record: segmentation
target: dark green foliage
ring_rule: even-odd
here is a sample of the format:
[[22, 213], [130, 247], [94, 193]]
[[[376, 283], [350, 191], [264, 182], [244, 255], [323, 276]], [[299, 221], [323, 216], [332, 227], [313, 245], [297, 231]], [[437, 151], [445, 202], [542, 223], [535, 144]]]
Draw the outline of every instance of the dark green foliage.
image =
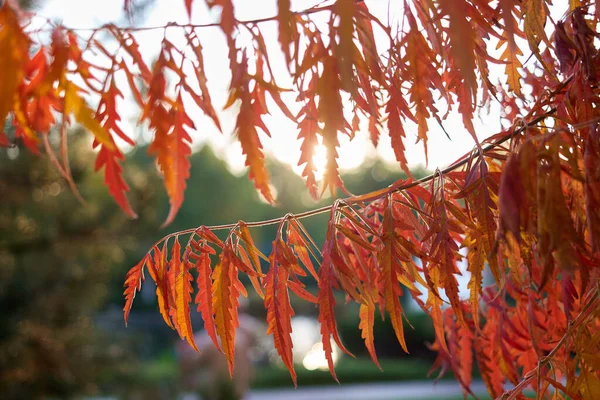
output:
[[[73, 134], [70, 143], [70, 155], [73, 177], [87, 203], [84, 207], [77, 202], [65, 183], [45, 157], [35, 157], [17, 147], [0, 153], [0, 190], [2, 195], [0, 215], [0, 391], [4, 399], [36, 399], [42, 395], [64, 397], [83, 392], [93, 393], [99, 389], [104, 374], [120, 375], [134, 359], [127, 343], [116, 340], [96, 329], [95, 314], [105, 303], [111, 277], [122, 278], [121, 264], [126, 258], [125, 254], [138, 246], [137, 236], [150, 227], [139, 222], [128, 222], [125, 216], [113, 203], [101, 181], [101, 176], [93, 173], [93, 155], [86, 141]], [[153, 200], [146, 187], [150, 182], [139, 169], [133, 168], [128, 172], [133, 189], [132, 199], [143, 213], [142, 221], [153, 221], [148, 212], [153, 206]]]

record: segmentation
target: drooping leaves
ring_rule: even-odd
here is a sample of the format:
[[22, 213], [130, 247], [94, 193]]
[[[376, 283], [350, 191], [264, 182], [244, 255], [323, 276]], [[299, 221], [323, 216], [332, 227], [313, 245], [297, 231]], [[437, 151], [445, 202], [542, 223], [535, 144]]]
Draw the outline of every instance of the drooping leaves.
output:
[[212, 277], [213, 281], [212, 290], [213, 307], [215, 314], [215, 323], [217, 335], [219, 336], [222, 350], [227, 358], [230, 375], [233, 375], [236, 330], [239, 325], [238, 316], [239, 297], [240, 293], [238, 288], [240, 284], [238, 276], [238, 270], [233, 260], [236, 256], [233, 252], [230, 238], [225, 244], [220, 256], [217, 264], [213, 270]]
[[126, 325], [128, 320], [129, 315], [133, 302], [136, 292], [137, 291], [141, 290], [141, 285], [144, 278], [143, 270], [146, 263], [148, 259], [147, 255], [135, 266], [127, 273], [124, 286], [125, 286], [125, 290], [124, 295], [126, 300], [124, 308], [124, 318]]
[[[375, 310], [387, 311], [399, 342], [403, 344], [403, 315], [399, 296], [410, 296], [433, 318], [439, 367], [452, 370], [467, 394], [474, 362], [491, 394], [501, 396], [504, 381], [515, 386], [506, 397], [515, 399], [528, 387], [543, 396], [586, 398], [598, 391], [598, 280], [600, 221], [598, 118], [598, 5], [590, 1], [571, 1], [568, 6], [543, 0], [486, 2], [464, 0], [394, 2], [397, 26], [371, 13], [370, 2], [336, 1], [305, 10], [292, 10], [292, 1], [277, 1], [278, 15], [251, 21], [238, 20], [232, 0], [210, 0], [206, 4], [221, 11], [217, 27], [225, 34], [231, 71], [230, 96], [224, 108], [237, 107], [235, 130], [254, 184], [268, 202], [273, 202], [261, 135], [279, 134], [268, 122], [267, 114], [280, 114], [299, 128], [300, 163], [310, 194], [316, 198], [319, 191], [343, 189], [338, 165], [340, 137], [368, 134], [372, 143], [380, 146], [388, 135], [397, 161], [409, 173], [406, 140], [429, 141], [435, 125], [448, 129], [449, 116], [457, 111], [476, 148], [444, 170], [419, 181], [399, 181], [388, 188], [338, 201], [331, 207], [325, 244], [320, 250], [298, 220], [328, 209], [280, 218], [280, 228], [270, 257], [263, 256], [250, 234], [250, 224], [232, 224], [224, 242], [207, 227], [182, 232], [191, 236], [182, 250], [176, 233], [160, 242], [125, 276], [125, 320], [147, 269], [156, 286], [159, 310], [164, 320], [194, 347], [190, 313], [193, 273], [198, 275], [195, 302], [210, 338], [225, 354], [232, 372], [239, 296], [246, 293], [238, 274], [246, 274], [267, 308], [269, 333], [293, 379], [290, 290], [304, 301], [317, 303], [323, 346], [333, 375], [333, 343], [342, 348], [334, 313], [337, 290], [359, 304], [359, 327], [370, 355], [376, 363], [373, 327]], [[139, 28], [105, 25], [86, 37], [74, 29], [50, 24], [48, 37], [32, 28], [31, 15], [16, 9], [16, 2], [4, 2], [0, 9], [0, 53], [4, 56], [0, 78], [0, 120], [14, 125], [14, 140], [1, 130], [0, 145], [9, 146], [19, 139], [35, 154], [42, 148], [76, 194], [67, 156], [67, 126], [73, 120], [88, 132], [97, 151], [96, 169], [103, 169], [106, 188], [128, 215], [136, 215], [127, 200], [122, 165], [125, 153], [121, 142], [136, 145], [123, 128], [124, 115], [119, 105], [134, 100], [152, 134], [150, 150], [162, 172], [171, 207], [165, 223], [172, 221], [182, 203], [190, 169], [191, 131], [198, 128], [194, 106], [222, 130], [220, 111], [212, 99], [213, 89], [208, 83], [204, 25], [167, 25], [155, 63], [149, 68], [150, 54], [141, 54]], [[474, 117], [493, 104], [500, 108], [502, 131], [475, 131]], [[318, 183], [313, 156], [319, 143], [327, 149], [324, 179]], [[457, 276], [468, 273], [468, 295], [458, 291]], [[277, 20], [278, 35], [267, 35], [262, 23]], [[280, 48], [287, 68], [277, 68], [275, 51]], [[316, 296], [304, 283], [306, 278], [319, 282]], [[188, 18], [192, 18], [193, 0], [183, 0]], [[262, 274], [261, 260], [270, 262], [267, 274]], [[495, 282], [485, 282], [488, 269]], [[125, 1], [125, 9], [132, 13], [131, 1]], [[101, 38], [108, 32], [112, 45]]]

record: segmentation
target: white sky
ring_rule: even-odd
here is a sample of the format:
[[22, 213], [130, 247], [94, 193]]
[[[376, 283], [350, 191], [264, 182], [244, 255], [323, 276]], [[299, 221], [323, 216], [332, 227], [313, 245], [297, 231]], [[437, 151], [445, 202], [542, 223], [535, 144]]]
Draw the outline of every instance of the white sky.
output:
[[[125, 22], [122, 14], [123, 0], [106, 0], [98, 2], [75, 0], [48, 0], [39, 14], [61, 22], [67, 27], [84, 28], [97, 27], [108, 22]], [[428, 145], [429, 159], [428, 168], [445, 167], [473, 147], [473, 140], [464, 128], [460, 118], [456, 113], [451, 113], [444, 125], [452, 140], [448, 140], [435, 121], [431, 120]], [[193, 135], [195, 146], [208, 141], [229, 164], [233, 172], [243, 172], [244, 159], [239, 145], [231, 133], [234, 127], [235, 115], [232, 111], [220, 112], [221, 121], [225, 134], [220, 134], [209, 119], [199, 111], [190, 113], [198, 131]], [[223, 36], [217, 28], [208, 28], [201, 31], [199, 35], [204, 47], [205, 66], [214, 106], [219, 110], [226, 101], [229, 78], [228, 63]], [[261, 133], [261, 139], [266, 151], [281, 161], [294, 166], [294, 170], [300, 174], [302, 168], [296, 166], [299, 155], [300, 142], [296, 140], [297, 132], [295, 125], [278, 112], [266, 117], [265, 122], [273, 134], [272, 139]], [[382, 132], [378, 149], [374, 149], [366, 132], [361, 131], [352, 141], [340, 136], [341, 142], [339, 165], [341, 169], [351, 169], [359, 166], [365, 158], [376, 153], [387, 162], [396, 163], [387, 132]], [[146, 26], [163, 25], [170, 21], [188, 22], [183, 0], [158, 1], [139, 25]], [[276, 0], [239, 0], [235, 2], [237, 18], [241, 20], [259, 18], [276, 14]], [[147, 63], [151, 62], [158, 52], [163, 34], [162, 30], [138, 32], [136, 38]], [[406, 154], [409, 164], [413, 166], [426, 163], [422, 143], [416, 144], [416, 124], [407, 124]], [[268, 47], [272, 48], [273, 62], [283, 67], [278, 49], [276, 23], [261, 24]], [[481, 140], [500, 130], [499, 116], [497, 112], [487, 117], [485, 124], [478, 120], [474, 123]], [[137, 111], [130, 102], [123, 102], [124, 111], [131, 116], [124, 126], [126, 133], [135, 138], [140, 133], [144, 132], [143, 128], [136, 128]], [[202, 0], [195, 0], [194, 5], [193, 23], [214, 22], [218, 15], [209, 13]], [[388, 15], [388, 0], [366, 0], [371, 12], [385, 22]], [[292, 2], [294, 9], [303, 9], [316, 4], [319, 0], [297, 0]], [[316, 163], [323, 169], [325, 154], [324, 149], [317, 149]], [[173, 42], [177, 43], [177, 27], [168, 32]], [[392, 8], [401, 3], [392, 0]], [[291, 104], [292, 113], [298, 109]], [[386, 42], [379, 42], [382, 49]]]

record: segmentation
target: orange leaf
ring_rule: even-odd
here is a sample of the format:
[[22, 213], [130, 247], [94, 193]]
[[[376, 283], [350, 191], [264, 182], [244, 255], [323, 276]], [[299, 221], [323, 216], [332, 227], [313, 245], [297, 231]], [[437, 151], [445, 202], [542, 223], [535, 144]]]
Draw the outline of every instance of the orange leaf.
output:
[[248, 251], [254, 266], [259, 276], [263, 276], [261, 269], [260, 258], [266, 258], [255, 245], [247, 225], [242, 221], [238, 221], [238, 227], [239, 227], [242, 240], [246, 243]]
[[288, 291], [288, 282], [290, 266], [287, 259], [283, 254], [283, 249], [286, 245], [280, 237], [273, 242], [273, 249], [270, 258], [270, 267], [265, 280], [265, 307], [267, 310], [267, 324], [268, 322], [267, 334], [273, 335], [274, 345], [284, 364], [289, 371], [295, 386], [297, 386], [296, 374], [294, 368], [291, 335], [291, 318], [294, 314], [290, 301]]
[[[474, 55], [475, 51], [475, 37], [474, 24], [472, 20], [468, 20], [467, 16], [471, 15], [470, 8], [473, 6], [465, 0], [449, 0], [438, 3], [443, 15], [448, 17], [448, 33], [450, 49], [450, 54], [453, 58], [455, 63], [455, 67], [464, 81], [464, 85], [468, 94], [468, 100], [472, 100], [477, 89], [477, 85], [475, 72], [476, 68]], [[475, 9], [474, 13], [479, 12]]]
[[188, 37], [188, 43], [192, 48], [197, 59], [197, 64], [194, 69], [195, 74], [199, 85], [201, 95], [196, 94], [187, 84], [186, 89], [200, 108], [207, 116], [211, 118], [219, 130], [222, 131], [220, 121], [216, 112], [213, 106], [209, 90], [207, 84], [207, 79], [205, 73], [204, 57], [203, 56], [201, 43], [194, 31], [192, 31]]
[[104, 146], [109, 150], [114, 150], [115, 148], [110, 135], [108, 133], [96, 118], [93, 112], [79, 94], [79, 88], [74, 84], [67, 81], [64, 85], [65, 94], [64, 97], [64, 115], [74, 114], [75, 120], [94, 135], [95, 140]]
[[[167, 288], [169, 296], [169, 314], [173, 323], [173, 326], [180, 336], [183, 337], [184, 332], [181, 330], [186, 328], [184, 325], [182, 328], [182, 323], [185, 324], [185, 319], [180, 320], [177, 306], [179, 297], [180, 295], [178, 291], [177, 282], [180, 273], [183, 268], [180, 258], [180, 254], [181, 248], [178, 240], [178, 236], [175, 236], [175, 240], [171, 249], [171, 258], [167, 264], [167, 271], [166, 275], [167, 281]], [[167, 243], [165, 243], [163, 250], [166, 256]]]
[[309, 95], [306, 99], [304, 104], [298, 115], [297, 119], [304, 117], [298, 124], [299, 131], [298, 136], [298, 140], [303, 139], [300, 149], [300, 158], [298, 162], [298, 166], [306, 164], [301, 175], [306, 179], [306, 185], [312, 198], [316, 200], [318, 198], [317, 191], [317, 186], [315, 174], [316, 167], [313, 159], [315, 148], [318, 144], [317, 132], [319, 128], [317, 118], [318, 112], [316, 103], [314, 97]]
[[354, 34], [354, 18], [356, 11], [356, 6], [354, 1], [336, 0], [333, 9], [334, 13], [339, 17], [339, 26], [333, 31], [337, 32], [338, 39], [338, 43], [333, 53], [337, 58], [337, 62], [340, 72], [341, 87], [348, 92], [354, 94], [356, 90], [354, 82], [353, 64]]
[[167, 325], [173, 329], [175, 329], [171, 321], [169, 314], [170, 306], [169, 287], [166, 275], [167, 271], [165, 259], [165, 253], [160, 250], [157, 246], [154, 246], [152, 250], [154, 253], [154, 259], [148, 258], [147, 266], [152, 278], [156, 285], [156, 293], [160, 312]]
[[402, 315], [403, 311], [399, 299], [402, 295], [402, 289], [398, 281], [398, 276], [403, 274], [402, 270], [399, 264], [395, 236], [397, 235], [395, 231], [391, 198], [387, 195], [383, 203], [384, 211], [384, 215], [382, 225], [382, 240], [384, 247], [382, 251], [378, 253], [378, 262], [381, 270], [380, 283], [383, 289], [385, 304], [385, 308], [389, 313], [393, 328], [397, 338], [404, 351], [408, 353], [403, 330]]
[[287, 238], [294, 251], [302, 263], [308, 271], [314, 278], [317, 284], [319, 280], [318, 275], [311, 260], [308, 249], [310, 245], [301, 234], [302, 227], [296, 219], [291, 219], [288, 225]]
[[183, 201], [186, 181], [189, 177], [190, 164], [188, 159], [191, 154], [190, 144], [192, 140], [186, 128], [194, 128], [194, 124], [183, 108], [181, 94], [178, 95], [176, 103], [168, 113], [161, 104], [157, 105], [151, 117], [151, 125], [155, 130], [155, 137], [148, 149], [149, 154], [156, 154], [159, 167], [163, 174], [164, 183], [169, 197], [170, 211], [162, 227], [172, 223]]
[[[95, 142], [94, 147], [100, 145], [101, 147], [96, 160], [95, 172], [105, 166], [105, 184], [108, 188], [110, 193], [122, 209], [132, 218], [137, 218], [136, 214], [131, 207], [126, 195], [129, 189], [122, 176], [122, 168], [120, 163], [125, 157], [116, 145], [115, 141], [111, 136], [110, 140], [114, 148], [113, 150], [107, 149], [105, 145]], [[101, 121], [103, 127], [109, 135], [113, 133], [131, 145], [135, 144], [121, 129], [118, 124], [121, 119], [117, 111], [116, 99], [123, 96], [117, 88], [113, 79], [107, 92], [103, 94], [98, 107], [97, 118]]]
[[359, 313], [360, 319], [359, 327], [362, 332], [362, 337], [365, 341], [365, 344], [372, 359], [379, 369], [381, 370], [381, 367], [378, 361], [374, 345], [374, 335], [373, 331], [374, 319], [375, 308], [373, 303], [369, 302], [368, 304], [361, 304]]
[[[273, 203], [274, 201], [269, 184], [269, 178], [268, 173], [265, 167], [264, 156], [262, 150], [262, 144], [258, 136], [258, 132], [256, 128], [257, 124], [263, 125], [260, 119], [260, 113], [256, 112], [257, 101], [253, 99], [258, 86], [256, 85], [252, 94], [250, 91], [249, 84], [247, 76], [240, 78], [241, 82], [236, 82], [236, 86], [232, 90], [230, 97], [234, 102], [236, 98], [241, 100], [240, 109], [237, 117], [235, 130], [243, 152], [246, 157], [245, 165], [249, 167], [249, 178], [254, 181], [255, 186], [269, 203]], [[248, 74], [245, 70], [247, 67], [247, 60], [244, 56], [243, 62], [235, 67], [242, 70], [233, 72], [240, 74]], [[226, 108], [232, 104], [231, 99], [230, 101]]]
[[190, 317], [190, 309], [189, 304], [191, 301], [191, 294], [193, 290], [191, 282], [193, 281], [192, 275], [189, 271], [192, 265], [188, 262], [186, 263], [182, 263], [180, 272], [176, 281], [176, 295], [177, 318], [180, 324], [180, 334], [182, 339], [186, 339], [193, 349], [199, 352], [194, 339], [194, 334]]
[[288, 64], [291, 62], [290, 47], [298, 33], [297, 32], [294, 14], [290, 11], [291, 5], [291, 0], [277, 0], [278, 11], [279, 33], [278, 39]]
[[319, 310], [318, 320], [321, 325], [320, 331], [322, 336], [322, 343], [330, 372], [334, 379], [339, 383], [335, 370], [332, 356], [333, 350], [331, 340], [332, 335], [337, 346], [348, 354], [350, 354], [342, 343], [337, 330], [337, 324], [335, 318], [334, 308], [336, 303], [333, 293], [333, 287], [337, 286], [332, 256], [336, 247], [334, 222], [336, 214], [336, 206], [331, 208], [329, 221], [325, 242], [323, 246], [322, 258], [322, 264], [319, 270], [318, 298]]
[[124, 293], [126, 301], [123, 311], [124, 311], [124, 316], [125, 324], [127, 325], [129, 314], [132, 306], [136, 291], [141, 290], [141, 284], [144, 277], [143, 269], [148, 259], [148, 255], [146, 255], [139, 263], [129, 270], [126, 276], [125, 283], [124, 282], [125, 289]]
[[212, 285], [212, 292], [213, 308], [215, 312], [215, 321], [217, 333], [221, 340], [221, 347], [227, 359], [229, 372], [233, 377], [234, 363], [235, 343], [236, 329], [239, 325], [238, 316], [239, 296], [240, 294], [235, 283], [238, 279], [238, 274], [237, 269], [231, 259], [232, 256], [230, 248], [231, 244], [227, 243], [220, 256], [217, 264], [212, 273], [213, 284]]
[[188, 16], [191, 21], [192, 10], [192, 6], [193, 0], [183, 0], [185, 1], [185, 5]]
[[0, 119], [0, 146], [9, 146], [10, 142], [4, 133], [4, 122], [12, 109], [14, 100], [17, 93], [18, 86], [24, 78], [24, 74], [23, 69], [29, 58], [29, 51], [30, 43], [29, 39], [22, 29], [16, 14], [12, 7], [8, 2], [4, 2], [0, 9], [0, 54], [3, 54], [2, 59], [2, 67], [3, 71], [0, 77]]
[[341, 86], [337, 65], [330, 56], [323, 61], [323, 72], [316, 85], [316, 91], [319, 96], [318, 112], [321, 119], [324, 124], [323, 133], [323, 143], [327, 150], [327, 161], [322, 192], [324, 192], [329, 186], [332, 198], [336, 197], [335, 196], [336, 187], [344, 188], [342, 181], [339, 175], [337, 160], [338, 155], [337, 148], [339, 147], [338, 132], [344, 131], [346, 122], [344, 118], [342, 102], [340, 92]]
[[[211, 266], [210, 254], [207, 252], [202, 252], [199, 257], [196, 263], [196, 267], [198, 272], [197, 281], [198, 291], [195, 298], [195, 302], [198, 306], [197, 311], [201, 312], [204, 323], [204, 327], [207, 333], [212, 340], [216, 348], [220, 349], [219, 340], [218, 342], [215, 324], [212, 293]], [[203, 247], [207, 248], [208, 244], [204, 244]]]
[[[260, 298], [264, 300], [264, 294], [261, 285], [261, 281], [264, 276], [261, 271], [260, 274], [247, 274], [256, 292]], [[246, 251], [242, 246], [238, 246], [239, 255], [243, 264], [248, 266], [252, 266], [252, 262], [249, 257]]]

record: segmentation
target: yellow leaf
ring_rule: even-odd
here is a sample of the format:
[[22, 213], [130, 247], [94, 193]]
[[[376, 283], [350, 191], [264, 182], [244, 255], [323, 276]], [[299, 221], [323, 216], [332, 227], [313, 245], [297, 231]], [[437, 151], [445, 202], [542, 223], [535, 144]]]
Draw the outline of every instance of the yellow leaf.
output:
[[91, 132], [99, 143], [103, 145], [109, 150], [114, 150], [114, 145], [109, 134], [102, 126], [99, 121], [94, 118], [94, 113], [79, 95], [77, 86], [67, 81], [65, 85], [64, 106], [64, 114], [66, 115], [73, 114], [77, 122]]
[[28, 58], [28, 53], [30, 45], [28, 37], [23, 32], [14, 11], [7, 3], [0, 10], [0, 52], [2, 59], [2, 74], [0, 74], [0, 123], [0, 144], [6, 141], [2, 128], [7, 117], [13, 106], [13, 101], [17, 92], [18, 85], [23, 80], [23, 67]]

